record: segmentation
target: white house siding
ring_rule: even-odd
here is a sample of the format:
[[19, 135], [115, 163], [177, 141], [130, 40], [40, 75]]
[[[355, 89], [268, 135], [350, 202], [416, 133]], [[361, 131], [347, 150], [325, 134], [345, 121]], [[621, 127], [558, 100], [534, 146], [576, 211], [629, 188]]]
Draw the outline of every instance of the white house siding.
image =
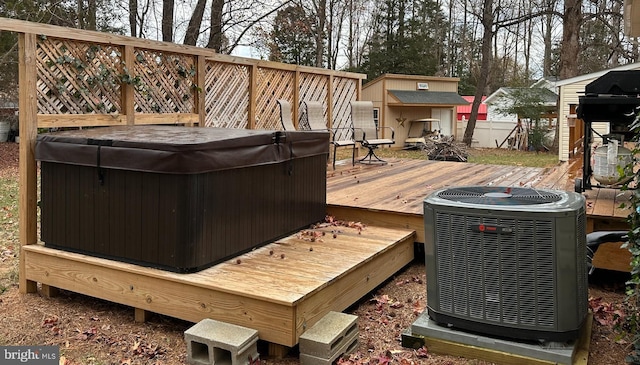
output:
[[[570, 113], [570, 104], [578, 105], [579, 101], [579, 96], [584, 95], [586, 85], [610, 71], [616, 71], [640, 69], [640, 63], [634, 63], [607, 70], [558, 81], [556, 85], [559, 89], [558, 124], [559, 128], [559, 161], [567, 161], [569, 157], [569, 128], [567, 125], [567, 119]], [[609, 123], [593, 123], [592, 128], [597, 132], [601, 134], [605, 134], [609, 133]], [[594, 143], [601, 143], [601, 139], [594, 135]]]
[[487, 120], [503, 122], [509, 122], [516, 123], [519, 117], [515, 114], [504, 114], [500, 113], [497, 109], [505, 109], [507, 105], [507, 99], [499, 98], [489, 103], [485, 102], [488, 105], [487, 110]]

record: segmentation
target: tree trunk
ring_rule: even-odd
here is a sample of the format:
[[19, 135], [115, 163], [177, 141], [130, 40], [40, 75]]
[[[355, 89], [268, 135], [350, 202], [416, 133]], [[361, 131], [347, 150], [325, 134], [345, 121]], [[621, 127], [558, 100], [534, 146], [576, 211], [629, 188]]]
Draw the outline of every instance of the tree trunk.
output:
[[[552, 30], [551, 30], [553, 15], [551, 14], [547, 14], [544, 19], [545, 23], [544, 36], [544, 45], [543, 68], [543, 76], [547, 76], [551, 75], [551, 64], [552, 42]], [[556, 1], [552, 0], [547, 4], [547, 10], [551, 11]]]
[[318, 23], [317, 24], [315, 44], [316, 42], [316, 54], [315, 67], [323, 67], [324, 44], [326, 23], [326, 0], [318, 0], [317, 4], [316, 15]]
[[186, 45], [190, 45], [195, 46], [199, 35], [203, 17], [204, 13], [204, 9], [206, 4], [206, 0], [198, 0], [194, 9], [194, 11], [190, 20], [185, 34], [184, 43]]
[[77, 23], [77, 28], [80, 29], [84, 29], [85, 25], [85, 14], [84, 1], [82, 0], [78, 0], [77, 3], [77, 10], [76, 8], [78, 22]]
[[166, 42], [173, 42], [173, 28], [174, 6], [174, 0], [163, 0], [162, 19], [162, 40]]
[[355, 65], [354, 52], [354, 46], [355, 42], [354, 31], [354, 0], [348, 0], [349, 4], [349, 29], [347, 51], [348, 69], [352, 71]]
[[581, 10], [582, 0], [565, 0], [563, 22], [562, 48], [560, 55], [560, 66], [559, 75], [560, 79], [565, 79], [577, 76], [578, 72], [579, 42], [579, 36], [582, 19], [582, 14]]
[[136, 37], [138, 36], [137, 29], [137, 20], [138, 4], [137, 0], [129, 0], [129, 20], [130, 32], [132, 37]]
[[479, 107], [481, 103], [488, 80], [492, 55], [493, 25], [494, 20], [493, 7], [493, 0], [485, 0], [483, 6], [483, 20], [482, 18], [483, 32], [482, 45], [481, 50], [482, 56], [480, 73], [473, 102], [470, 117], [464, 135], [463, 141], [467, 146], [471, 146], [474, 131], [478, 115]]
[[222, 41], [223, 37], [222, 30], [222, 17], [224, 4], [224, 0], [212, 0], [211, 10], [210, 31], [207, 47], [213, 49], [218, 53], [222, 53]]
[[88, 0], [87, 3], [87, 13], [86, 28], [84, 29], [92, 30], [96, 30], [97, 7], [96, 0]]

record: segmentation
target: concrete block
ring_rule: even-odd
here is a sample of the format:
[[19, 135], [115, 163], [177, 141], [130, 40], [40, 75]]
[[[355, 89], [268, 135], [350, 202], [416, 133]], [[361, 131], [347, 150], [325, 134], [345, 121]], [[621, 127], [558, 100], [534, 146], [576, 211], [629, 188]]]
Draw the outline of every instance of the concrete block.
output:
[[358, 337], [356, 332], [356, 335], [352, 342], [345, 342], [332, 356], [328, 358], [323, 358], [314, 356], [308, 354], [300, 353], [300, 365], [332, 365], [338, 358], [342, 356], [350, 353], [354, 351], [358, 346]]
[[334, 355], [343, 353], [358, 337], [358, 333], [357, 316], [336, 312], [330, 312], [308, 330], [301, 335], [299, 339], [299, 349], [301, 354], [307, 355], [323, 359], [327, 359], [334, 358]]
[[245, 365], [257, 360], [259, 356], [257, 349], [258, 332], [256, 330], [210, 319], [204, 319], [184, 332], [185, 340], [187, 343], [187, 363], [194, 365]]

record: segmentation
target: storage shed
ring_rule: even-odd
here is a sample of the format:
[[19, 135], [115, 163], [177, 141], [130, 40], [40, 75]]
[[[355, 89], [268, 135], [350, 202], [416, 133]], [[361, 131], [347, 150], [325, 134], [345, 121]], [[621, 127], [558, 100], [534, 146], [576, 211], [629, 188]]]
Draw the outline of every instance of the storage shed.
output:
[[[585, 86], [610, 71], [640, 70], [640, 63], [633, 63], [606, 70], [579, 76], [558, 81], [556, 84], [559, 96], [558, 113], [559, 141], [559, 161], [566, 161], [578, 155], [581, 147], [580, 141], [584, 135], [583, 123], [576, 120], [576, 108], [579, 103], [579, 96], [584, 94]], [[594, 130], [601, 134], [605, 134], [609, 133], [609, 123], [596, 123], [592, 126]], [[600, 141], [596, 137], [595, 142]]]
[[[470, 104], [458, 94], [458, 88], [459, 78], [411, 75], [384, 74], [364, 85], [362, 89], [361, 100], [371, 100], [374, 105], [374, 117], [379, 126], [392, 127], [395, 131], [395, 143], [392, 147], [403, 147], [413, 120], [434, 118], [440, 121], [439, 129], [443, 135], [455, 135], [457, 140], [457, 119], [456, 106]], [[433, 124], [431, 128], [437, 128]]]

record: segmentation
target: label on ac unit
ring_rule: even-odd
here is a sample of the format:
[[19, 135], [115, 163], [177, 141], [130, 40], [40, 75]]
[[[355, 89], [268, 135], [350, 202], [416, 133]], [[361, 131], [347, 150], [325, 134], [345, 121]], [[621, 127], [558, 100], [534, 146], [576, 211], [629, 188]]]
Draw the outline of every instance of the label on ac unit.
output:
[[483, 224], [478, 224], [476, 225], [470, 225], [471, 229], [475, 232], [486, 233], [505, 234], [509, 234], [513, 233], [513, 229], [511, 227], [507, 227], [495, 225]]

